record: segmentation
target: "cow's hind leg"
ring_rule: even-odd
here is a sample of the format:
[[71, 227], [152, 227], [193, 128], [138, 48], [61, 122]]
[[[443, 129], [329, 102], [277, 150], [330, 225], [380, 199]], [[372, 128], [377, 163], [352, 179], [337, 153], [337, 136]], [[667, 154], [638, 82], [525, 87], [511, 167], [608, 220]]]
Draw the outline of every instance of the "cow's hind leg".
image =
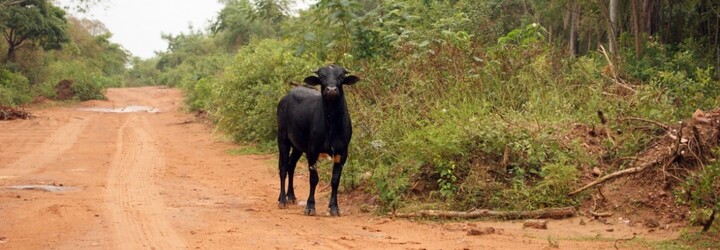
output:
[[279, 167], [280, 187], [280, 191], [278, 201], [278, 207], [282, 209], [287, 208], [287, 204], [285, 188], [285, 181], [288, 171], [287, 167], [289, 162], [290, 148], [290, 142], [282, 139], [278, 139], [279, 159]]
[[297, 199], [294, 193], [294, 186], [293, 182], [294, 178], [294, 172], [296, 168], [296, 164], [302, 155], [302, 151], [296, 148], [292, 148], [287, 167], [288, 178], [287, 197], [287, 202], [293, 204], [297, 204]]

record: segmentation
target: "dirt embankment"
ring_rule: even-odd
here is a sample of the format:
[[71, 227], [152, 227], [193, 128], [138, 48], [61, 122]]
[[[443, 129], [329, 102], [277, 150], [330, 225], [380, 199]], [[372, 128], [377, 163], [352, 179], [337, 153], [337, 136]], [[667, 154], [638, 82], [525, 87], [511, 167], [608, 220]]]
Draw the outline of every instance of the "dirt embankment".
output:
[[[340, 202], [344, 217], [332, 218], [322, 212], [316, 217], [304, 216], [300, 205], [279, 211], [276, 204], [278, 184], [275, 155], [236, 156], [227, 153], [237, 145], [223, 141], [205, 124], [194, 122], [195, 117], [182, 111], [182, 94], [179, 90], [155, 87], [110, 89], [107, 94], [109, 101], [93, 101], [74, 105], [31, 110], [37, 119], [0, 121], [0, 249], [265, 249], [269, 248], [290, 249], [379, 249], [536, 249], [556, 247], [570, 249], [612, 249], [616, 239], [630, 238], [635, 234], [644, 242], [676, 238], [677, 231], [659, 230], [652, 232], [641, 226], [627, 224], [620, 218], [611, 218], [604, 222], [575, 218], [549, 221], [547, 230], [523, 228], [523, 222], [496, 222], [492, 221], [448, 222], [396, 220], [359, 212], [359, 206], [342, 194]], [[300, 199], [308, 193], [306, 167], [300, 165], [296, 183]], [[324, 190], [317, 195], [319, 204], [327, 204], [329, 190]], [[620, 246], [643, 247], [647, 245], [624, 242]], [[97, 107], [107, 108], [114, 112], [98, 112]], [[137, 106], [147, 106], [153, 109], [138, 109]], [[329, 180], [321, 180], [322, 187]]]

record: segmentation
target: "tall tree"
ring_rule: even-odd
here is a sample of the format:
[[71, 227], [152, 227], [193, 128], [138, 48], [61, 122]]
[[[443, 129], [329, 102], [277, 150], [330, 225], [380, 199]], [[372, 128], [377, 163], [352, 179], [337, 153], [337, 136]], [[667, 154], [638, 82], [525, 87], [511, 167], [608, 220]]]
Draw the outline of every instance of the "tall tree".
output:
[[632, 18], [633, 26], [632, 30], [634, 34], [635, 49], [636, 57], [639, 58], [642, 53], [642, 32], [640, 24], [642, 19], [641, 12], [639, 6], [639, 0], [631, 0]]
[[578, 45], [578, 30], [580, 18], [579, 19], [581, 7], [577, 1], [573, 1], [570, 5], [571, 6], [570, 15], [570, 39], [569, 43], [570, 47], [570, 53], [572, 57], [577, 56], [579, 52]]
[[280, 25], [290, 14], [288, 0], [258, 0], [254, 1], [246, 0], [221, 0], [225, 7], [219, 12], [215, 22], [211, 25], [210, 29], [215, 35], [219, 35], [226, 47], [233, 50], [242, 45], [249, 43], [251, 37], [258, 37], [263, 38], [268, 37], [272, 37], [278, 34], [280, 30]]
[[[616, 12], [617, 4], [616, 0], [611, 0], [608, 2], [605, 0], [599, 0], [598, 5], [603, 18], [605, 21], [607, 28], [607, 34], [609, 46], [611, 54], [615, 54], [617, 45], [617, 35], [614, 22], [613, 23], [613, 18], [616, 18]], [[613, 8], [613, 3], [615, 5]], [[615, 8], [615, 10], [612, 9]]]
[[48, 0], [27, 0], [20, 3], [0, 8], [0, 28], [2, 29], [4, 37], [8, 44], [6, 61], [15, 61], [15, 52], [21, 48], [28, 44], [35, 44], [39, 45], [46, 50], [60, 49], [62, 44], [69, 41], [67, 30], [68, 23], [63, 10], [53, 5]]
[[612, 54], [616, 53], [617, 49], [616, 47], [617, 45], [616, 41], [618, 32], [618, 0], [610, 0], [609, 3], [609, 20], [610, 24], [609, 33], [608, 38], [609, 36], [609, 40], [610, 50]]

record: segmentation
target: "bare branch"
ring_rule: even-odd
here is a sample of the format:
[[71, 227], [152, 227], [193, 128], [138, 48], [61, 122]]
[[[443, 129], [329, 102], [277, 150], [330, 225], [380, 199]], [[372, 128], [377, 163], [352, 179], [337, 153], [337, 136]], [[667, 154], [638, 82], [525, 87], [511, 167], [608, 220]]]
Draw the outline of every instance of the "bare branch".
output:
[[636, 173], [643, 171], [646, 167], [634, 167], [632, 168], [631, 168], [616, 172], [602, 177], [568, 194], [570, 196], [574, 195], [592, 187], [601, 183], [626, 175]]
[[670, 130], [670, 127], [667, 125], [660, 122], [647, 119], [643, 118], [633, 117], [622, 117], [624, 118], [619, 118], [618, 121], [628, 121], [630, 120], [635, 121], [639, 121], [653, 124], [658, 126], [662, 128], [663, 130], [668, 131]]

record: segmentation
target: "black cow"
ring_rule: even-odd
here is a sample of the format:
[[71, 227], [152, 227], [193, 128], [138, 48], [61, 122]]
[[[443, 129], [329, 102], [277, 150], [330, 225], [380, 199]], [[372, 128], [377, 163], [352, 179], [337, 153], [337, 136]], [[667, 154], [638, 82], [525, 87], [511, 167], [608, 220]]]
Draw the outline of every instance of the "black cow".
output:
[[[317, 76], [309, 76], [303, 80], [308, 85], [321, 85], [320, 94], [314, 89], [306, 87], [296, 87], [280, 100], [277, 111], [278, 125], [278, 135], [280, 190], [278, 202], [280, 208], [287, 208], [287, 203], [297, 203], [293, 186], [293, 176], [297, 161], [304, 152], [309, 165], [310, 175], [310, 191], [306, 207], [304, 211], [306, 215], [316, 215], [314, 194], [319, 180], [316, 165], [321, 154], [327, 154], [331, 156], [334, 163], [331, 183], [332, 191], [329, 206], [331, 216], [340, 216], [337, 200], [337, 192], [343, 167], [347, 159], [348, 153], [348, 147], [352, 133], [351, 121], [343, 91], [343, 85], [351, 85], [359, 81], [359, 77], [352, 75], [344, 68], [336, 65], [330, 65], [314, 71]], [[285, 178], [289, 176], [287, 194], [285, 190]]]

